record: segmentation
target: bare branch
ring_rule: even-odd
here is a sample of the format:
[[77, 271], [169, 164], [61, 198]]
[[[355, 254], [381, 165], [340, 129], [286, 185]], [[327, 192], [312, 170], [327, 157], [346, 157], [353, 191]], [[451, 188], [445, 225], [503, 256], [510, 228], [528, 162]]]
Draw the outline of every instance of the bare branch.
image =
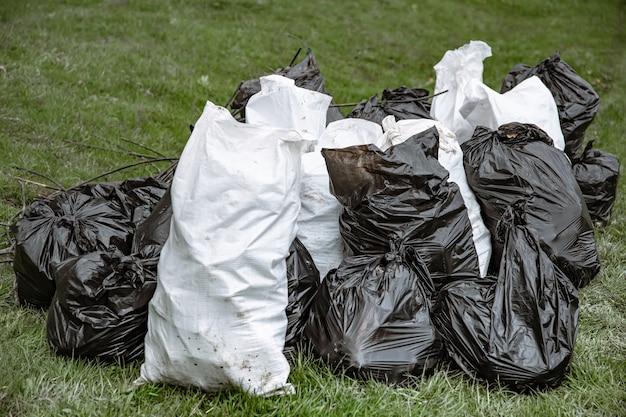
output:
[[[49, 181], [58, 187], [57, 189], [65, 190], [65, 188], [62, 184], [55, 180], [45, 175], [35, 171], [28, 169], [20, 167], [15, 166], [11, 166], [11, 168], [23, 171], [40, 177], [45, 179]], [[54, 187], [49, 187], [52, 188]]]
[[152, 149], [141, 143], [133, 141], [129, 139], [123, 137], [119, 138], [124, 141], [135, 145], [146, 150], [155, 154], [162, 158], [167, 158], [167, 156], [153, 149]]
[[168, 161], [172, 162], [178, 160], [178, 158], [156, 158], [150, 160], [142, 161], [131, 164], [126, 165], [121, 167], [110, 170], [104, 173], [97, 176], [93, 177], [78, 184], [73, 187], [79, 187], [114, 173], [127, 169], [138, 166], [152, 163], [157, 162]]

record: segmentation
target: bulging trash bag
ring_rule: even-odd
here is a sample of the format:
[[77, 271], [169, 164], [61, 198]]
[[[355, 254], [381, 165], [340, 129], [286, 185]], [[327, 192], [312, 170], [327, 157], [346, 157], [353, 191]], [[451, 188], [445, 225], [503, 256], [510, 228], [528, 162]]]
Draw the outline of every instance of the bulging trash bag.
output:
[[459, 111], [465, 99], [464, 91], [467, 84], [472, 80], [482, 83], [483, 78], [484, 60], [492, 55], [489, 45], [481, 41], [472, 41], [457, 49], [447, 51], [442, 58], [434, 67], [436, 74], [435, 88], [430, 111], [432, 118], [441, 122], [454, 133], [461, 144], [471, 137], [474, 127], [461, 115]]
[[565, 142], [565, 153], [572, 159], [579, 158], [583, 145], [585, 132], [597, 113], [600, 103], [600, 98], [591, 85], [585, 80], [570, 66], [560, 58], [558, 51], [551, 57], [544, 60], [534, 67], [523, 64], [518, 64], [512, 68], [505, 78], [500, 92], [509, 91], [526, 79], [535, 75], [539, 77], [553, 95], [559, 112], [560, 122]]
[[35, 201], [21, 220], [16, 222], [11, 228], [16, 240], [16, 247], [13, 264], [18, 288], [18, 296], [21, 304], [42, 308], [48, 308], [54, 294], [55, 286], [49, 270], [56, 263], [72, 257], [96, 251], [102, 251], [115, 247], [126, 254], [130, 254], [132, 241], [136, 225], [144, 220], [149, 215], [164, 193], [167, 187], [165, 183], [154, 178], [133, 178], [120, 182], [107, 182], [83, 184]]
[[157, 287], [149, 305], [148, 330], [145, 340], [145, 359], [138, 382], [169, 383], [215, 391], [236, 387], [255, 395], [269, 395], [294, 391], [287, 379], [290, 369], [283, 352], [287, 325], [288, 286], [285, 260], [296, 234], [296, 221], [299, 209], [300, 154], [311, 145], [295, 131], [237, 122], [226, 109], [208, 101], [181, 155], [170, 189], [172, 208], [170, 234], [161, 251], [158, 267]]
[[558, 386], [566, 376], [570, 368], [577, 334], [579, 306], [577, 291], [571, 282], [552, 261], [534, 230], [524, 223], [524, 203], [517, 202], [507, 208], [499, 225], [496, 238], [503, 241], [503, 255], [497, 275], [478, 280], [472, 279], [455, 281], [442, 289], [433, 309], [432, 318], [443, 339], [449, 355], [468, 375], [478, 379], [505, 384], [519, 391]]
[[[325, 87], [325, 81], [318, 66], [313, 52], [309, 49], [304, 59], [295, 65], [276, 70], [274, 74], [280, 75], [294, 80], [296, 86], [329, 95]], [[255, 94], [261, 91], [261, 87], [260, 78], [245, 81], [240, 85], [230, 106], [234, 113], [236, 120], [243, 121], [246, 119], [245, 110], [248, 100]], [[339, 109], [331, 106], [327, 110], [326, 124], [330, 123], [345, 118]]]
[[322, 284], [314, 300], [305, 334], [312, 345], [314, 353], [331, 364], [342, 366], [348, 375], [365, 378], [373, 378], [390, 383], [402, 382], [410, 374], [419, 376], [432, 370], [441, 358], [443, 348], [438, 334], [433, 326], [430, 316], [431, 297], [433, 286], [428, 270], [413, 247], [395, 247], [389, 253], [381, 255], [364, 255], [347, 257], [338, 269], [331, 271]]
[[426, 131], [434, 126], [437, 130], [439, 139], [437, 160], [449, 173], [448, 181], [456, 183], [462, 195], [472, 227], [472, 232], [474, 243], [478, 258], [481, 277], [485, 276], [490, 262], [491, 252], [491, 235], [483, 221], [479, 204], [467, 181], [463, 163], [463, 154], [455, 135], [440, 122], [429, 119], [411, 119], [396, 121], [393, 116], [389, 116], [384, 119], [382, 124], [385, 132], [385, 141], [379, 141], [378, 146], [384, 151], [390, 146], [401, 143], [415, 134]]
[[134, 224], [120, 197], [119, 184], [95, 183], [67, 190], [33, 202], [24, 216], [11, 227], [16, 243], [13, 265], [16, 276], [18, 297], [22, 305], [45, 308], [49, 306], [55, 291], [55, 286], [51, 271], [52, 265], [72, 257], [96, 251], [103, 251], [111, 247], [116, 247], [128, 255], [134, 230]]
[[[527, 226], [537, 232], [542, 243], [548, 246], [555, 262], [577, 287], [585, 286], [599, 271], [600, 267], [593, 226], [582, 195], [573, 173], [570, 162], [565, 154], [552, 146], [552, 140], [540, 129], [533, 125], [510, 123], [501, 126], [495, 131], [482, 127], [476, 128], [472, 139], [461, 145], [464, 155], [464, 163], [468, 181], [481, 205], [483, 217], [486, 225], [493, 235], [500, 219], [508, 206], [521, 199], [527, 202]], [[503, 248], [501, 243], [493, 241], [492, 270], [498, 271]]]
[[419, 88], [411, 88], [402, 86], [393, 90], [389, 89], [383, 90], [380, 104], [378, 101], [378, 93], [366, 100], [361, 100], [346, 117], [353, 118], [359, 118], [371, 121], [375, 123], [382, 124], [382, 120], [389, 115], [393, 115], [396, 120], [430, 118], [430, 102], [427, 101], [429, 94], [427, 90]]
[[289, 254], [286, 260], [286, 264], [288, 287], [288, 304], [286, 309], [287, 319], [287, 328], [284, 352], [288, 360], [293, 356], [297, 349], [304, 341], [303, 335], [305, 326], [307, 322], [312, 303], [320, 285], [320, 275], [308, 251], [296, 236], [289, 250]]
[[58, 355], [83, 358], [97, 359], [110, 363], [125, 363], [142, 358], [144, 350], [144, 339], [147, 329], [148, 303], [152, 296], [156, 287], [156, 269], [158, 258], [151, 254], [123, 255], [120, 251], [107, 252], [97, 251], [68, 259], [54, 266], [53, 273], [57, 289], [48, 313], [47, 326], [47, 338], [50, 346]]
[[345, 245], [346, 255], [384, 254], [390, 250], [390, 236], [398, 236], [403, 244], [414, 247], [426, 263], [436, 288], [461, 277], [479, 275], [478, 259], [472, 236], [472, 228], [462, 196], [457, 185], [448, 181], [448, 171], [437, 162], [438, 142], [437, 129], [433, 127], [383, 151], [374, 145], [363, 145], [337, 149], [323, 149], [331, 184], [331, 191], [343, 206], [340, 222], [340, 230]]
[[593, 148], [593, 141], [589, 141], [579, 160], [574, 160], [572, 166], [575, 178], [580, 187], [591, 218], [593, 222], [596, 226], [604, 226], [608, 224], [616, 198], [617, 186], [620, 170], [620, 164], [617, 156], [610, 153]]
[[302, 178], [300, 194], [301, 206], [297, 222], [298, 229], [297, 237], [307, 249], [312, 257], [322, 280], [329, 271], [338, 267], [344, 256], [344, 248], [339, 228], [339, 217], [341, 213], [341, 205], [329, 190], [329, 176], [324, 158], [321, 153], [321, 148], [341, 148], [354, 145], [375, 143], [382, 136], [382, 129], [380, 125], [366, 120], [347, 118], [330, 123], [319, 139], [314, 151], [302, 155]]

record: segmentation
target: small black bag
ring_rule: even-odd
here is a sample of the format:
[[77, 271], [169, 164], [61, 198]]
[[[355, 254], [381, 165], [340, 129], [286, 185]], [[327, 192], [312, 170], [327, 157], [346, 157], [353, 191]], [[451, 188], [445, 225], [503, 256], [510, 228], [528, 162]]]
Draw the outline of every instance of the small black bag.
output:
[[55, 266], [53, 273], [57, 289], [48, 313], [47, 328], [47, 337], [50, 347], [59, 355], [74, 357], [97, 359], [110, 363], [120, 362], [125, 363], [141, 358], [144, 351], [144, 339], [147, 329], [148, 304], [156, 288], [156, 270], [158, 259], [154, 254], [142, 254], [138, 256], [126, 256], [118, 251], [110, 252], [98, 251], [69, 259]]
[[428, 270], [413, 247], [403, 247], [382, 255], [360, 255], [346, 258], [336, 270], [331, 270], [324, 280], [314, 300], [305, 334], [312, 345], [314, 353], [333, 365], [341, 365], [350, 376], [375, 379], [390, 383], [402, 382], [408, 374], [420, 376], [432, 370], [440, 360], [443, 347], [430, 318], [431, 297], [433, 286]]

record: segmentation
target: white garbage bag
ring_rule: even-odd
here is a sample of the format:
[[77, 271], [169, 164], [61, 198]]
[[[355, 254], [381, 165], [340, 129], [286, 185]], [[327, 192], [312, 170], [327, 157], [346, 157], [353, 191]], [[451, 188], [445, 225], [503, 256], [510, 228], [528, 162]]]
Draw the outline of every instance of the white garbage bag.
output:
[[484, 126], [494, 130], [506, 123], [514, 122], [534, 124], [546, 132], [553, 141], [556, 148], [563, 150], [565, 146], [564, 138], [561, 128], [557, 105], [551, 92], [537, 76], [532, 76], [505, 93], [501, 94], [493, 90], [481, 82], [472, 79], [464, 88], [464, 102], [458, 110], [462, 117], [471, 125], [472, 131], [478, 126]]
[[181, 156], [171, 185], [172, 215], [170, 234], [161, 252], [155, 293], [149, 305], [148, 330], [145, 340], [145, 359], [138, 382], [170, 383], [215, 391], [235, 386], [255, 395], [268, 395], [294, 391], [287, 381], [290, 369], [283, 352], [287, 322], [285, 310], [288, 300], [285, 259], [296, 232], [296, 221], [300, 207], [299, 188], [301, 151], [309, 144], [297, 131], [236, 122], [226, 109], [208, 102]]
[[483, 41], [472, 41], [456, 50], [450, 50], [446, 52], [440, 62], [435, 65], [436, 78], [434, 91], [435, 95], [432, 100], [430, 113], [433, 118], [441, 122], [455, 134], [459, 144], [471, 138], [473, 131], [473, 126], [458, 112], [465, 100], [464, 89], [470, 81], [474, 80], [482, 83], [483, 72], [484, 68], [483, 60], [491, 56], [491, 48]]
[[438, 161], [450, 174], [448, 180], [457, 184], [464, 201], [472, 228], [472, 236], [478, 257], [479, 269], [482, 277], [486, 276], [492, 252], [491, 235], [483, 221], [479, 204], [467, 181], [463, 163], [463, 154], [455, 135], [439, 121], [425, 119], [404, 119], [396, 122], [394, 116], [387, 116], [382, 122], [385, 133], [377, 145], [384, 150], [392, 146], [403, 142], [410, 137], [418, 133], [425, 131], [434, 126], [436, 127], [439, 135], [439, 144]]
[[305, 139], [316, 141], [325, 130], [327, 113], [332, 97], [328, 95], [296, 86], [294, 80], [280, 75], [268, 75], [260, 78], [261, 90], [250, 98], [246, 106], [246, 123], [266, 125], [277, 128], [288, 128], [297, 130]]

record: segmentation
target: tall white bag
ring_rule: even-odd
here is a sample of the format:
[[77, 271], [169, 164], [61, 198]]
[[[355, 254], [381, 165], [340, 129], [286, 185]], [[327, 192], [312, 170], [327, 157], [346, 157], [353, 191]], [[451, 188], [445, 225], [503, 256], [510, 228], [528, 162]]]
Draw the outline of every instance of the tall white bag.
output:
[[145, 340], [145, 359], [138, 382], [163, 382], [215, 391], [235, 387], [256, 395], [269, 395], [293, 391], [293, 387], [287, 383], [290, 367], [283, 354], [287, 321], [285, 312], [288, 296], [285, 258], [295, 234], [299, 206], [300, 157], [304, 147], [311, 145], [297, 131], [236, 122], [226, 109], [208, 102], [182, 154], [171, 186], [172, 216], [170, 235], [162, 250], [158, 267], [157, 288], [149, 306], [148, 331]]

